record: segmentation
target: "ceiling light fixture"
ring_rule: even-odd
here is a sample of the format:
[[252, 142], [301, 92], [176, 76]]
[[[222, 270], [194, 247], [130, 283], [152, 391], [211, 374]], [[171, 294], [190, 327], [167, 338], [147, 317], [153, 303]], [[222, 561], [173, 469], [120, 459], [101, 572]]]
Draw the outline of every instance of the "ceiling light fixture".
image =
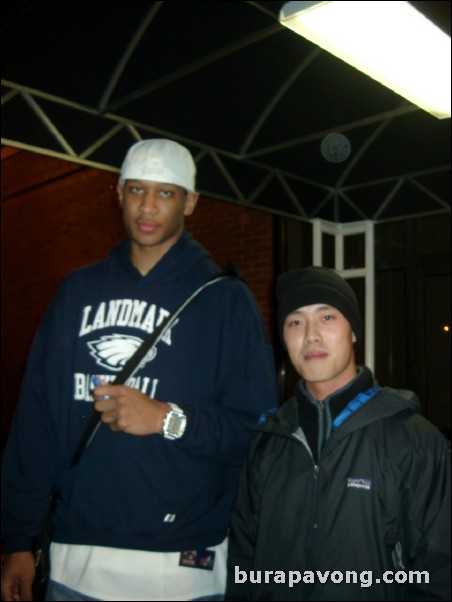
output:
[[451, 117], [451, 38], [412, 6], [409, 2], [399, 1], [365, 1], [304, 2], [300, 1], [287, 2], [282, 7], [279, 18], [280, 23], [348, 63], [428, 112], [441, 119]]

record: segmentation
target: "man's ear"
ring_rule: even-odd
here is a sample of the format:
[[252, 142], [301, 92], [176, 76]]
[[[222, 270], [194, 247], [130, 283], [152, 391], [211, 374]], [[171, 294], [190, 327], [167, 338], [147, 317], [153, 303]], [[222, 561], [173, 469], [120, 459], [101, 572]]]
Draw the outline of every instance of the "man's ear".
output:
[[187, 193], [185, 201], [184, 215], [187, 216], [191, 215], [194, 211], [196, 207], [199, 197], [199, 193]]
[[123, 186], [122, 186], [118, 183], [116, 187], [116, 191], [118, 196], [120, 206], [122, 207], [123, 205]]
[[357, 342], [357, 338], [354, 332], [352, 332], [352, 342], [355, 343]]

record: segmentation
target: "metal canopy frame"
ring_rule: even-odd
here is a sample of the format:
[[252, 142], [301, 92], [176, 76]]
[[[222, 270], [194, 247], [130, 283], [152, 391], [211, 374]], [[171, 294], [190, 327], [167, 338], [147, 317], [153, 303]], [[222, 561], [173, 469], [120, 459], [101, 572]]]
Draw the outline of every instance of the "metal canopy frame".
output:
[[[135, 2], [142, 10], [133, 34], [124, 46], [108, 75], [95, 105], [28, 84], [33, 78], [10, 66], [16, 50], [13, 46], [4, 60], [6, 77], [2, 80], [3, 144], [106, 170], [118, 171], [122, 157], [130, 144], [145, 137], [169, 137], [186, 145], [192, 152], [198, 167], [199, 191], [207, 196], [307, 221], [319, 218], [340, 223], [367, 220], [377, 222], [450, 212], [450, 119], [440, 122], [388, 91], [383, 92], [381, 108], [374, 102], [358, 115], [350, 113], [332, 127], [316, 106], [317, 92], [308, 79], [303, 89], [304, 77], [325, 67], [325, 53], [307, 42], [296, 39], [277, 22], [277, 2]], [[259, 105], [246, 129], [238, 128], [235, 146], [222, 144], [221, 131], [213, 144], [209, 132], [199, 131], [199, 135], [193, 135], [188, 128], [169, 129], [164, 115], [142, 119], [142, 113], [132, 114], [137, 102], [151, 100], [157, 92], [172, 93], [173, 89], [190, 91], [194, 76], [198, 83], [205, 74], [206, 87], [199, 90], [198, 95], [209, 95], [210, 75], [216, 69], [219, 86], [224, 61], [251, 51], [260, 56], [260, 45], [269, 41], [277, 48], [300, 46], [300, 57]], [[118, 87], [145, 38], [153, 34], [153, 28], [164, 26], [178, 28], [169, 21], [163, 21], [163, 11], [171, 15], [171, 5], [185, 5], [188, 11], [202, 3], [207, 11], [221, 11], [221, 15], [233, 19], [237, 5], [243, 5], [240, 10], [256, 11], [261, 16], [258, 27], [200, 56], [191, 58], [189, 48], [185, 63], [148, 82], [128, 89], [127, 94], [119, 93]], [[312, 113], [304, 116], [307, 124], [311, 118], [317, 125], [298, 136], [278, 138], [277, 112], [283, 102], [289, 102], [297, 87], [306, 94], [312, 94], [313, 102], [308, 104]], [[315, 159], [315, 175], [297, 166], [297, 152], [301, 161], [317, 152], [322, 140], [332, 132], [356, 139], [350, 159], [332, 167], [321, 157]], [[419, 144], [425, 156], [424, 162], [399, 161], [406, 151], [395, 134], [416, 129], [420, 119]], [[32, 3], [5, 27], [7, 48], [13, 44], [12, 36], [23, 19], [32, 19], [36, 6], [56, 3]], [[389, 170], [374, 169], [369, 154], [378, 157], [380, 153], [394, 154], [394, 163]], [[332, 86], [348, 75], [347, 67], [330, 58]], [[361, 93], [369, 85], [369, 97], [375, 94], [376, 84], [352, 72], [350, 80], [359, 84]], [[67, 48], [55, 48], [55, 59], [64, 61]], [[196, 93], [187, 104], [188, 114], [196, 108]], [[431, 160], [430, 147], [442, 150]], [[238, 74], [234, 85], [243, 80], [243, 74]], [[364, 165], [365, 177], [356, 177]], [[431, 127], [431, 140], [423, 135]], [[262, 61], [269, 60], [262, 47]], [[66, 128], [72, 120], [78, 127]], [[7, 79], [8, 73], [16, 75], [15, 79]], [[75, 2], [70, 6], [90, 4]], [[66, 26], [70, 28], [70, 14]]]

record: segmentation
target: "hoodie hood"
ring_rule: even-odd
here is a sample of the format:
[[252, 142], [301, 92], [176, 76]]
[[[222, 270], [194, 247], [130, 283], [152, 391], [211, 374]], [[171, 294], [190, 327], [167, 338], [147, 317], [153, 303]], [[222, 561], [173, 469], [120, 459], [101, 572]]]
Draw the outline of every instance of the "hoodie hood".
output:
[[125, 239], [110, 251], [109, 257], [113, 270], [119, 270], [122, 274], [126, 274], [135, 280], [148, 283], [170, 284], [177, 283], [191, 273], [193, 274], [193, 285], [200, 284], [219, 271], [207, 250], [196, 241], [186, 229], [179, 239], [152, 269], [144, 277], [133, 265], [130, 258], [130, 239]]

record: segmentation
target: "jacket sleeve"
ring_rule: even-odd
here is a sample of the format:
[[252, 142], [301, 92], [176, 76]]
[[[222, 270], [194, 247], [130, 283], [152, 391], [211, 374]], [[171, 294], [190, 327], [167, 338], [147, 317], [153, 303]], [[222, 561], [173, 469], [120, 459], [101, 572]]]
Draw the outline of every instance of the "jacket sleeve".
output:
[[257, 525], [259, 509], [258, 478], [256, 478], [256, 463], [255, 449], [262, 436], [258, 435], [252, 444], [241, 472], [237, 495], [231, 516], [229, 537], [227, 583], [225, 600], [250, 600], [252, 592], [250, 584], [250, 570], [253, 570], [253, 560], [255, 551], [257, 532]]
[[185, 403], [181, 400], [175, 400], [187, 414], [187, 430], [183, 437], [173, 443], [194, 457], [218, 464], [240, 466], [243, 462], [252, 437], [252, 428], [256, 426], [261, 415], [278, 405], [276, 374], [273, 352], [258, 305], [248, 288], [240, 282], [231, 282], [229, 288], [216, 289], [217, 298], [209, 299], [206, 295], [203, 301], [209, 306], [217, 306], [216, 315], [212, 314], [215, 324], [205, 324], [204, 329], [209, 331], [211, 339], [208, 344], [217, 355], [215, 373], [215, 380], [212, 390], [212, 399], [205, 403]]
[[[64, 294], [61, 289], [50, 305], [35, 336], [29, 356], [18, 403], [9, 433], [2, 470], [2, 536], [7, 553], [32, 550], [34, 538], [39, 534], [49, 507], [51, 492], [55, 484], [55, 477], [59, 461], [65, 463], [67, 458], [61, 456], [57, 441], [59, 408], [62, 397], [60, 383], [60, 362], [64, 354], [65, 337], [62, 328], [62, 309]], [[51, 399], [55, 400], [52, 407]]]
[[420, 437], [414, 445], [411, 464], [405, 490], [406, 512], [404, 516], [402, 547], [406, 550], [406, 570], [419, 572], [414, 574], [413, 583], [406, 583], [403, 587], [403, 600], [450, 600], [450, 569], [451, 565], [450, 512], [451, 505], [450, 492], [450, 444], [433, 426], [423, 419], [418, 417], [422, 426], [418, 433]]

